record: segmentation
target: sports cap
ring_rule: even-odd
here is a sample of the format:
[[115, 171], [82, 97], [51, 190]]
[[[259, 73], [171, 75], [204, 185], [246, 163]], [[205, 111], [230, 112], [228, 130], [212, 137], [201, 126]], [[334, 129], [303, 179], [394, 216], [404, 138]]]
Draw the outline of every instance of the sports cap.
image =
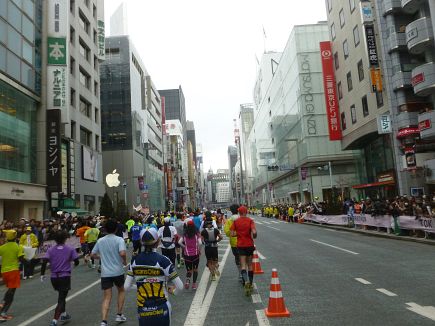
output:
[[140, 236], [143, 244], [148, 245], [152, 245], [156, 243], [158, 241], [159, 237], [157, 232], [154, 228], [150, 228], [148, 229], [144, 229], [140, 232]]

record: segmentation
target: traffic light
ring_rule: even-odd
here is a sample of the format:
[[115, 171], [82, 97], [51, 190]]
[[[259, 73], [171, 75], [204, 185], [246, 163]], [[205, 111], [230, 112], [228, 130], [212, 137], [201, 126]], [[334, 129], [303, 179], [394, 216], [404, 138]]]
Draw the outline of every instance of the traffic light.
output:
[[268, 171], [277, 171], [279, 170], [279, 166], [277, 165], [268, 165], [267, 168]]

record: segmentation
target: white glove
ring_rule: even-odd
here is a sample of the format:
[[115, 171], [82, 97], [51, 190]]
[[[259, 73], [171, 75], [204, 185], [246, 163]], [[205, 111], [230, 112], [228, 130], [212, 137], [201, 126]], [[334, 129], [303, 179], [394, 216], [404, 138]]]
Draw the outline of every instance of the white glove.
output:
[[40, 281], [43, 282], [46, 280], [46, 276], [45, 275], [41, 275], [40, 277]]

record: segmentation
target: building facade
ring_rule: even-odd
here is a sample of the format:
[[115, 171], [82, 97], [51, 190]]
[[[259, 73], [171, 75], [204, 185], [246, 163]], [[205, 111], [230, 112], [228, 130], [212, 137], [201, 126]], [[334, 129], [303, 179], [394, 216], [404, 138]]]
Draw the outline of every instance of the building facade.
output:
[[42, 46], [43, 24], [43, 6], [42, 1], [26, 1], [22, 2], [6, 1], [0, 1], [0, 8], [0, 221], [6, 220], [15, 221], [22, 217], [29, 218], [41, 219], [45, 216], [47, 205], [46, 184], [44, 161], [38, 160], [38, 142], [45, 142], [45, 110], [41, 105]]
[[230, 179], [231, 201], [235, 203], [239, 203], [239, 194], [236, 190], [236, 173], [235, 168], [238, 158], [238, 152], [237, 147], [230, 145], [228, 148], [227, 152], [228, 156], [228, 166], [230, 178]]
[[115, 36], [106, 38], [106, 61], [101, 67], [101, 74], [102, 86], [101, 90], [102, 112], [102, 140], [104, 163], [104, 175], [110, 174], [116, 169], [119, 174], [120, 187], [107, 187], [106, 191], [115, 203], [121, 200], [125, 201], [129, 211], [133, 205], [138, 206], [149, 207], [152, 211], [164, 209], [163, 151], [162, 110], [160, 96], [137, 52], [128, 36]]
[[254, 123], [248, 139], [245, 151], [247, 162], [248, 182], [252, 182], [251, 204], [256, 204], [308, 202], [315, 199], [331, 201], [337, 199], [339, 192], [341, 197], [353, 195], [351, 186], [355, 183], [354, 151], [341, 151], [340, 142], [329, 140], [323, 88], [320, 49], [319, 42], [329, 40], [327, 23], [317, 23], [319, 24], [294, 26], [280, 59], [263, 56], [259, 69], [256, 85], [260, 84], [262, 76], [267, 75], [271, 76], [270, 84], [265, 86], [262, 96], [255, 96], [259, 91], [254, 91]]

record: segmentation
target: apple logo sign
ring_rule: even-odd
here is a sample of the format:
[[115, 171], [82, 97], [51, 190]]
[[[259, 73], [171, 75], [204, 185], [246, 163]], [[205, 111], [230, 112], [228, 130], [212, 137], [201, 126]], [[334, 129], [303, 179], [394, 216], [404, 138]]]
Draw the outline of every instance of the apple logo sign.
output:
[[120, 183], [119, 178], [119, 173], [116, 173], [116, 168], [113, 172], [106, 175], [106, 183], [108, 187], [118, 187]]

